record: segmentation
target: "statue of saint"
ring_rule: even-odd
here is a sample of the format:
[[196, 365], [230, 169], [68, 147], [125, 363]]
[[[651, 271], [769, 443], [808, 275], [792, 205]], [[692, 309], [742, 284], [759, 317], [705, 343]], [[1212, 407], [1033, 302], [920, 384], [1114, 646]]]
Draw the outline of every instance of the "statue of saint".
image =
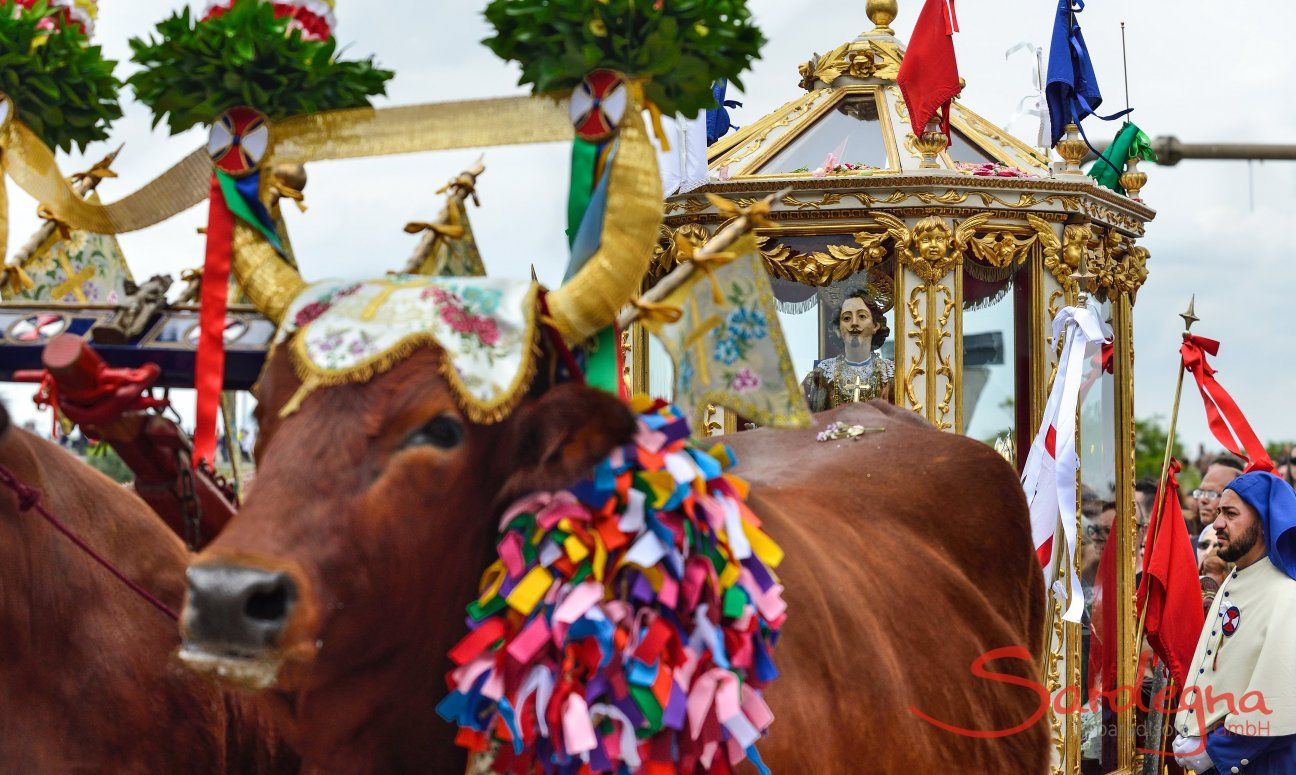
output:
[[892, 400], [895, 363], [882, 357], [879, 349], [890, 333], [883, 304], [867, 289], [852, 292], [843, 302], [837, 314], [837, 331], [846, 347], [843, 354], [819, 361], [801, 384], [812, 412], [821, 412], [845, 403], [879, 399]]

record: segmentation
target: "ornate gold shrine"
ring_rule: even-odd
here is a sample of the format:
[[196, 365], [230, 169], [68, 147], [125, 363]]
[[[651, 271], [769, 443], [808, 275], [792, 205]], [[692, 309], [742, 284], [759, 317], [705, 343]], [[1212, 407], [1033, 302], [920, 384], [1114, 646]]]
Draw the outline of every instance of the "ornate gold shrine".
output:
[[[805, 93], [711, 146], [708, 186], [669, 199], [654, 267], [655, 277], [672, 268], [681, 238], [700, 246], [728, 221], [704, 196], [712, 192], [746, 205], [790, 187], [770, 216], [773, 226], [758, 232], [768, 274], [811, 290], [881, 276], [892, 283], [894, 302], [891, 325], [896, 367], [895, 400], [943, 430], [965, 434], [975, 397], [969, 390], [976, 348], [965, 329], [986, 314], [976, 308], [986, 287], [1000, 287], [992, 308], [1011, 302], [1000, 314], [1005, 367], [1011, 370], [1006, 396], [1009, 430], [996, 440], [985, 438], [1021, 466], [1040, 420], [1058, 358], [1050, 323], [1061, 306], [1077, 303], [1081, 256], [1093, 278], [1090, 289], [1114, 328], [1114, 345], [1095, 369], [1080, 411], [1081, 480], [1091, 500], [1117, 503], [1118, 588], [1127, 591], [1118, 602], [1119, 685], [1135, 685], [1133, 592], [1136, 515], [1133, 488], [1133, 305], [1147, 275], [1148, 251], [1137, 243], [1155, 212], [1141, 202], [1102, 188], [1086, 175], [1051, 170], [1045, 156], [955, 100], [952, 112], [952, 144], [944, 150], [913, 134], [896, 79], [905, 48], [887, 25], [895, 16], [895, 2], [871, 0], [868, 14], [878, 27], [799, 66], [799, 79]], [[1081, 683], [1082, 627], [1061, 623], [1059, 605], [1051, 599], [1043, 680], [1054, 694]], [[627, 377], [634, 389], [659, 391], [672, 366], [654, 354], [643, 331], [628, 331]], [[1051, 713], [1055, 737], [1054, 773], [1080, 773], [1082, 735], [1080, 715]], [[1136, 765], [1133, 710], [1120, 713], [1114, 756], [1101, 759], [1102, 772], [1133, 772]], [[709, 433], [737, 430], [737, 419], [717, 409]], [[846, 144], [840, 159], [857, 169], [818, 170], [828, 153], [840, 150]], [[797, 328], [784, 323], [791, 347], [813, 350], [817, 342], [797, 340]], [[1075, 148], [1063, 147], [1073, 168]]]

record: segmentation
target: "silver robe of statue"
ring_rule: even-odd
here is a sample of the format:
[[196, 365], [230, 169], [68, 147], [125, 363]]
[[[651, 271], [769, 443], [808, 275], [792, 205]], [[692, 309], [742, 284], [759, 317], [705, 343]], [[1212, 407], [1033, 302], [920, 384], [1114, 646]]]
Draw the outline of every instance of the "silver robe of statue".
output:
[[882, 357], [878, 351], [874, 351], [872, 357], [860, 363], [847, 361], [844, 354], [821, 360], [804, 379], [802, 385], [808, 403], [812, 412], [821, 412], [845, 403], [874, 400], [880, 398], [890, 400], [895, 371], [894, 361]]

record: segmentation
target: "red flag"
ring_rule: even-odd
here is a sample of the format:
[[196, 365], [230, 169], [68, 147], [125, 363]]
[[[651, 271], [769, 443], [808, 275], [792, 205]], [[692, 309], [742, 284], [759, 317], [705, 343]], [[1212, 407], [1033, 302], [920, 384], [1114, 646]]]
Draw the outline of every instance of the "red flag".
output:
[[1145, 630], [1150, 645], [1167, 666], [1177, 686], [1186, 686], [1188, 672], [1204, 622], [1204, 617], [1195, 550], [1182, 515], [1178, 480], [1179, 462], [1172, 459], [1169, 473], [1158, 498], [1158, 507], [1149, 526], [1144, 557], [1144, 570], [1137, 596], [1137, 605], [1140, 610], [1146, 605]]
[[1218, 341], [1192, 335], [1187, 335], [1181, 348], [1181, 354], [1185, 368], [1193, 374], [1204, 402], [1209, 426], [1212, 433], [1227, 450], [1248, 461], [1246, 472], [1258, 471], [1271, 472], [1275, 470], [1273, 462], [1239, 407], [1231, 396], [1215, 378], [1215, 371], [1207, 359], [1207, 355], [1217, 355], [1220, 345]]
[[961, 87], [952, 36], [958, 29], [953, 0], [927, 0], [917, 21], [896, 80], [907, 105], [914, 133], [920, 135], [931, 118], [940, 110], [942, 114], [941, 130], [949, 137], [949, 122], [950, 102], [960, 92]]
[[1119, 556], [1115, 550], [1117, 537], [1113, 534], [1108, 537], [1099, 561], [1094, 581], [1094, 596], [1091, 608], [1088, 666], [1089, 688], [1091, 692], [1101, 692], [1109, 695], [1116, 689], [1118, 657], [1116, 632], [1119, 591], [1116, 584], [1116, 570]]

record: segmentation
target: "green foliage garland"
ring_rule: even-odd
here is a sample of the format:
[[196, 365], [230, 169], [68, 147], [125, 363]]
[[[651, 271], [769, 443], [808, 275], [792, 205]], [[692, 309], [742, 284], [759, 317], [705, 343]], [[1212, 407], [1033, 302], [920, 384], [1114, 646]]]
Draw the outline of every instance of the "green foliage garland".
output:
[[344, 61], [335, 59], [336, 41], [303, 40], [299, 30], [288, 31], [289, 19], [276, 16], [272, 4], [253, 0], [239, 0], [223, 15], [198, 23], [187, 8], [157, 25], [158, 39], [131, 39], [132, 60], [145, 68], [128, 79], [138, 99], [154, 111], [154, 126], [165, 118], [173, 135], [195, 126], [210, 124], [226, 109], [243, 105], [262, 111], [272, 120], [331, 110], [369, 106], [369, 97], [385, 93], [386, 83], [395, 73], [375, 67], [372, 59]]
[[100, 46], [90, 46], [86, 35], [75, 25], [61, 25], [52, 31], [38, 30], [37, 26], [45, 17], [56, 18], [59, 12], [40, 1], [28, 9], [0, 0], [0, 89], [13, 100], [19, 120], [39, 136], [48, 146], [69, 152], [75, 148], [82, 150], [92, 142], [107, 139], [110, 124], [122, 116], [117, 94], [121, 83], [114, 75], [115, 61], [104, 59]]
[[742, 89], [739, 77], [757, 57], [766, 39], [752, 21], [745, 0], [491, 0], [484, 14], [497, 33], [483, 42], [501, 58], [518, 61], [522, 67], [521, 84], [532, 84], [534, 92], [569, 91], [591, 70], [605, 67], [648, 80], [644, 93], [665, 115], [680, 114], [689, 117], [716, 105], [711, 88], [714, 79], [727, 79]]

